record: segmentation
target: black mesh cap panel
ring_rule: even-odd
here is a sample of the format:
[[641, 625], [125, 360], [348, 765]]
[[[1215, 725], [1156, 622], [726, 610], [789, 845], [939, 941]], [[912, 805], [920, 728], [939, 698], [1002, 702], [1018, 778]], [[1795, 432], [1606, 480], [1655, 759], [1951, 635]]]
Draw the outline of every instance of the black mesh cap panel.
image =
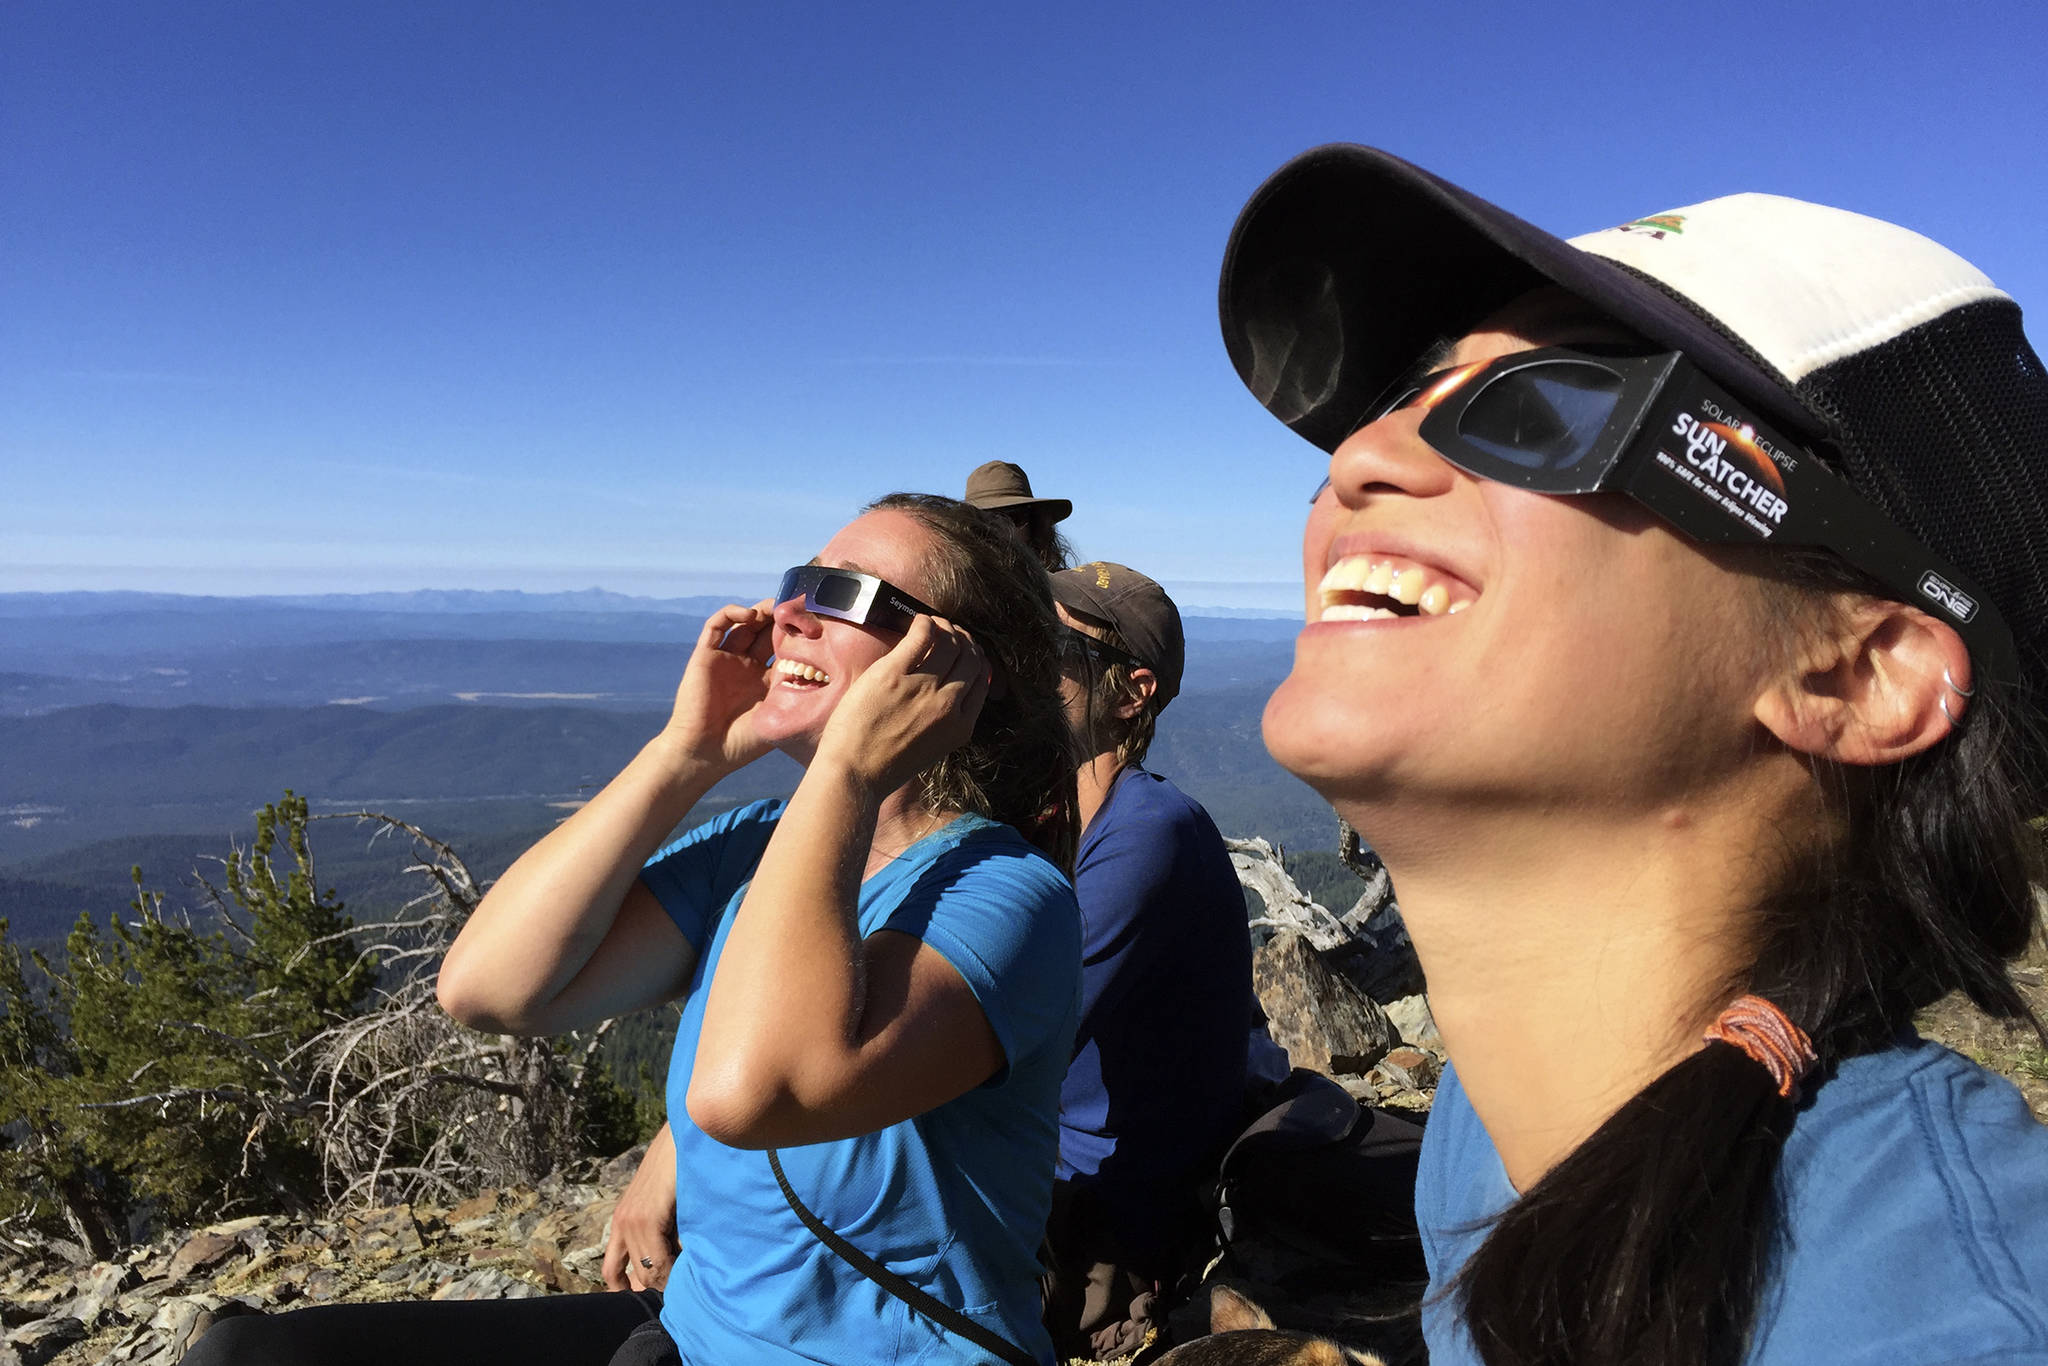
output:
[[2022, 332], [2020, 309], [2007, 299], [1966, 304], [1884, 343], [1815, 371], [1795, 386], [1800, 397], [1830, 424], [1839, 469], [1895, 521], [1971, 576], [2002, 609], [2016, 637], [2026, 690], [2038, 699], [2048, 681], [2048, 491], [2048, 374]]

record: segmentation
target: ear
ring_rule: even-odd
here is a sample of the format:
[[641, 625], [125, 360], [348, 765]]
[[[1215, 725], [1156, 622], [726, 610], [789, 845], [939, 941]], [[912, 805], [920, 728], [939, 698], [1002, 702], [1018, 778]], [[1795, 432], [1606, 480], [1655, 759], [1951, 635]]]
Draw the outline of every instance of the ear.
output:
[[1136, 716], [1147, 704], [1158, 688], [1157, 677], [1151, 669], [1139, 667], [1131, 672], [1130, 679], [1130, 691], [1119, 700], [1114, 710], [1118, 718], [1127, 720]]
[[1245, 1296], [1223, 1284], [1215, 1284], [1210, 1289], [1210, 1328], [1212, 1333], [1220, 1333], [1274, 1328], [1274, 1322], [1264, 1309]]
[[1872, 766], [1894, 763], [1933, 747], [1963, 723], [1973, 682], [1967, 650], [1954, 630], [1914, 607], [1880, 599], [1857, 598], [1834, 629], [1809, 641], [1796, 664], [1766, 688], [1755, 704], [1755, 718], [1793, 750], [1839, 763]]

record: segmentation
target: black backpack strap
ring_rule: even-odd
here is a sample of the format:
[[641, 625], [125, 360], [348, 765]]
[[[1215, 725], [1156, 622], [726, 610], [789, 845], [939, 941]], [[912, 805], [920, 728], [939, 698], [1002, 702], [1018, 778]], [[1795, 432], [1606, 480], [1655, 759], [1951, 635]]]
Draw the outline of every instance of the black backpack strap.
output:
[[800, 1201], [786, 1177], [775, 1149], [766, 1149], [768, 1161], [787, 1203], [807, 1229], [836, 1255], [912, 1309], [1012, 1366], [1040, 1366], [1036, 1359], [1021, 1348], [945, 1304], [866, 1255], [828, 1227]]
[[1345, 1140], [1361, 1120], [1362, 1108], [1335, 1080], [1306, 1069], [1296, 1069], [1273, 1092], [1264, 1111], [1232, 1141], [1218, 1165], [1227, 1174], [1241, 1148], [1282, 1150], [1315, 1147]]

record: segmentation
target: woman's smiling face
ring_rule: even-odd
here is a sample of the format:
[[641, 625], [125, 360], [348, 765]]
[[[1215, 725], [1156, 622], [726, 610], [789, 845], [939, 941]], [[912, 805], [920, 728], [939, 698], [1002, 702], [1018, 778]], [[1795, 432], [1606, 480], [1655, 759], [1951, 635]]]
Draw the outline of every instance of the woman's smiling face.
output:
[[[1267, 705], [1263, 733], [1276, 759], [1331, 799], [1446, 804], [1661, 802], [1675, 799], [1754, 747], [1753, 707], [1768, 653], [1756, 643], [1761, 614], [1753, 581], [1717, 565], [1649, 513], [1620, 495], [1548, 497], [1467, 475], [1445, 461], [1418, 436], [1419, 408], [1387, 414], [1349, 437], [1330, 459], [1330, 481], [1312, 507], [1304, 542], [1308, 624], [1298, 640], [1294, 669]], [[1626, 339], [1558, 290], [1543, 290], [1515, 302], [1459, 341], [1443, 364], [1462, 365], [1545, 345]]]
[[[861, 673], [895, 646], [902, 637], [897, 632], [811, 614], [800, 597], [775, 605], [773, 640], [775, 654], [767, 694], [754, 713], [754, 728], [761, 738], [807, 763], [839, 699]], [[864, 514], [835, 534], [817, 556], [815, 564], [872, 573], [917, 596], [924, 596], [924, 578], [919, 566], [931, 553], [931, 535], [913, 517], [897, 509], [882, 509]]]

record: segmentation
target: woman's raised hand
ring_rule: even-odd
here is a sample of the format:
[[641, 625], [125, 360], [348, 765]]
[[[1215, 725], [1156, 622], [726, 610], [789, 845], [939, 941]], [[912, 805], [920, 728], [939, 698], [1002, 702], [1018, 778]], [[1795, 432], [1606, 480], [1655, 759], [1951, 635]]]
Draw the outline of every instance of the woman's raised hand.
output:
[[991, 682], [988, 658], [968, 632], [942, 618], [919, 614], [896, 646], [857, 677], [835, 710], [821, 738], [818, 758], [832, 760], [887, 793], [969, 740]]
[[765, 697], [770, 681], [767, 665], [772, 653], [773, 601], [767, 599], [750, 607], [729, 605], [709, 616], [700, 632], [679, 687], [668, 731], [692, 753], [727, 769], [737, 769], [766, 753], [769, 748], [754, 732], [750, 712]]

